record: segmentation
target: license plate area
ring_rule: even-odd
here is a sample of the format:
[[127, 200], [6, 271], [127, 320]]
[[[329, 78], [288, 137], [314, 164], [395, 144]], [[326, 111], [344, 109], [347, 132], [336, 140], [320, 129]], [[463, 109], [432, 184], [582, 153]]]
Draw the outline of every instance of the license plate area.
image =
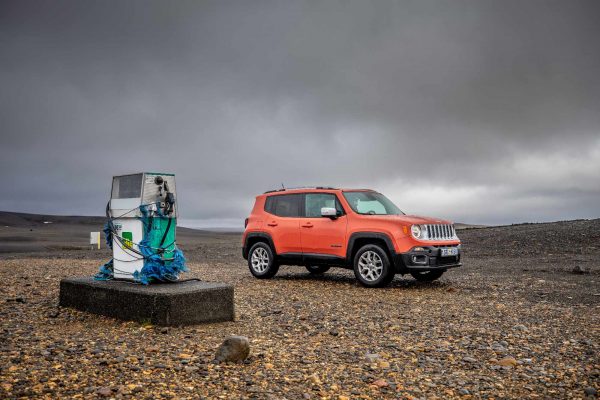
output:
[[443, 247], [445, 248], [440, 248], [440, 256], [442, 257], [446, 257], [457, 256], [458, 254], [458, 248], [456, 247]]

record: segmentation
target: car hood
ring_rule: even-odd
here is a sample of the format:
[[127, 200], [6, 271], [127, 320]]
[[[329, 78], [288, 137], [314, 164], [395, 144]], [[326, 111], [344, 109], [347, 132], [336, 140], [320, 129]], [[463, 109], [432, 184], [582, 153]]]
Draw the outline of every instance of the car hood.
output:
[[418, 224], [452, 224], [451, 221], [435, 218], [422, 216], [410, 215], [387, 215], [383, 216], [379, 214], [377, 217], [396, 222], [404, 224], [411, 224], [409, 225]]

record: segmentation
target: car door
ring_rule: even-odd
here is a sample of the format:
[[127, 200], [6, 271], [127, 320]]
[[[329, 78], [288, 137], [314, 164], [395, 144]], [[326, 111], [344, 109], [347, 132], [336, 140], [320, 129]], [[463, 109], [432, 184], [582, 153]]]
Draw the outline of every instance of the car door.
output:
[[[300, 230], [302, 245], [302, 251], [306, 259], [314, 255], [318, 258], [320, 256], [332, 256], [345, 258], [346, 254], [346, 241], [347, 217], [345, 212], [335, 194], [331, 193], [306, 193], [304, 197], [304, 216], [300, 223]], [[340, 216], [334, 219], [321, 216], [321, 207], [335, 207], [339, 212]]]
[[302, 194], [285, 194], [283, 195], [272, 195], [267, 198], [265, 204], [265, 209], [266, 213], [263, 228], [271, 237], [275, 247], [275, 251], [278, 255], [301, 256], [302, 248], [300, 234], [300, 218], [301, 212]]

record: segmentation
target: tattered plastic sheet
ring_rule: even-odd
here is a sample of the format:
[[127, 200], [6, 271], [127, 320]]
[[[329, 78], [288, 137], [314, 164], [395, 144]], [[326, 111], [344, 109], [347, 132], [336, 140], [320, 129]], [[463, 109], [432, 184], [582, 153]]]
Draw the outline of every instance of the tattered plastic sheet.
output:
[[[170, 243], [160, 243], [163, 236], [174, 238], [174, 233], [165, 235], [165, 229], [152, 229], [157, 226], [161, 227], [163, 222], [167, 223], [167, 231], [171, 229], [175, 230], [175, 225], [168, 218], [163, 216], [160, 212], [153, 216], [149, 214], [147, 205], [141, 205], [140, 209], [142, 216], [140, 218], [144, 227], [144, 238], [137, 246], [144, 259], [144, 264], [141, 270], [134, 272], [133, 279], [145, 285], [155, 282], [173, 282], [178, 280], [180, 273], [188, 271], [185, 258], [181, 250], [178, 249], [174, 240]], [[99, 271], [94, 277], [97, 280], [109, 280], [114, 278], [114, 265], [112, 259], [101, 267]], [[103, 230], [106, 238], [107, 245], [112, 249], [112, 232], [107, 222]]]

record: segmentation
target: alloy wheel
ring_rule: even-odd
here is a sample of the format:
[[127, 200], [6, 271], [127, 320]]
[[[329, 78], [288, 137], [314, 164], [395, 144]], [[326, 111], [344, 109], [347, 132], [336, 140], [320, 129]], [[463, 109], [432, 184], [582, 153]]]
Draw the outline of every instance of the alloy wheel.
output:
[[374, 251], [368, 250], [363, 253], [360, 257], [358, 263], [358, 270], [361, 277], [367, 281], [372, 282], [378, 280], [381, 276], [383, 272], [383, 262], [380, 256]]
[[254, 271], [260, 274], [264, 273], [267, 269], [269, 265], [269, 256], [266, 250], [261, 247], [259, 247], [254, 250], [251, 257], [251, 261], [252, 267]]

